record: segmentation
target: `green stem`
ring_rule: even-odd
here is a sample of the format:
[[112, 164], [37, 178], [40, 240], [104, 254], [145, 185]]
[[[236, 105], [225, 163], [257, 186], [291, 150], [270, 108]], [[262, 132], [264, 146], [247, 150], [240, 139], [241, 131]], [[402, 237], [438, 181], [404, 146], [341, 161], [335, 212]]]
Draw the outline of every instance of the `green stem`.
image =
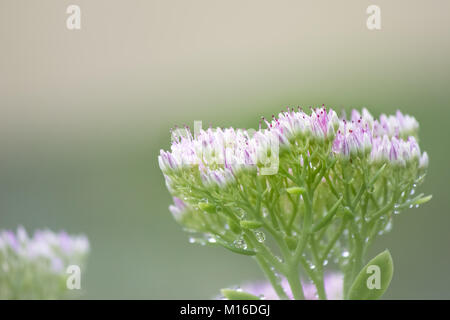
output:
[[316, 281], [313, 280], [315, 284], [317, 291], [318, 296], [320, 300], [327, 300], [324, 284], [323, 262], [323, 261], [319, 256], [317, 250], [316, 241], [313, 236], [312, 238], [311, 236], [311, 247], [313, 255], [314, 262], [316, 266], [316, 272], [318, 276]]
[[291, 288], [294, 299], [299, 300], [304, 300], [304, 295], [302, 286], [299, 275], [298, 264], [293, 263], [292, 262], [286, 275], [287, 280]]
[[244, 232], [244, 239], [247, 243], [252, 245], [252, 247], [256, 249], [260, 254], [264, 256], [265, 259], [281, 272], [285, 272], [285, 266], [275, 257], [267, 246], [262, 243], [258, 242], [252, 232], [248, 230]]
[[281, 285], [279, 279], [274, 272], [273, 272], [268, 264], [260, 254], [257, 254], [255, 257], [259, 265], [270, 282], [275, 291], [280, 299], [283, 300], [287, 300], [289, 299], [287, 295]]
[[344, 275], [344, 299], [348, 299], [348, 296], [349, 290], [353, 282], [363, 266], [363, 248], [364, 250], [362, 243], [361, 243], [357, 241], [355, 244], [355, 248], [352, 255], [352, 262], [348, 267]]

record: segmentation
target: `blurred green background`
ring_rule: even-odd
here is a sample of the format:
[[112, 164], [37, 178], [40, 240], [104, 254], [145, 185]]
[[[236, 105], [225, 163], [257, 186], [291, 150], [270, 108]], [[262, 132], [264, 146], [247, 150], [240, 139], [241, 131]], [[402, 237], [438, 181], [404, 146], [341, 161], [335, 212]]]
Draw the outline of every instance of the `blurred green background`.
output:
[[[207, 299], [215, 296], [222, 287], [263, 278], [253, 260], [218, 249], [188, 245], [187, 236], [173, 220], [168, 210], [170, 199], [157, 163], [158, 149], [169, 148], [169, 129], [178, 123], [192, 125], [194, 120], [202, 120], [205, 125], [257, 128], [260, 115], [269, 116], [288, 106], [317, 106], [323, 103], [338, 110], [367, 107], [377, 116], [382, 112], [393, 113], [397, 108], [416, 117], [421, 125], [421, 147], [430, 154], [430, 172], [420, 191], [433, 195], [433, 200], [419, 209], [409, 210], [397, 217], [393, 231], [379, 238], [372, 252], [373, 256], [385, 248], [390, 248], [395, 264], [394, 280], [385, 298], [450, 299], [450, 220], [448, 188], [449, 177], [450, 41], [450, 1], [363, 1], [266, 1], [184, 0], [174, 1], [1, 0], [0, 8], [0, 228], [15, 228], [22, 224], [29, 230], [45, 227], [88, 235], [92, 248], [83, 284], [87, 298]], [[66, 30], [66, 9], [69, 4], [79, 4], [82, 14], [81, 31]], [[372, 3], [381, 7], [382, 30], [370, 32], [366, 27], [366, 9]]]

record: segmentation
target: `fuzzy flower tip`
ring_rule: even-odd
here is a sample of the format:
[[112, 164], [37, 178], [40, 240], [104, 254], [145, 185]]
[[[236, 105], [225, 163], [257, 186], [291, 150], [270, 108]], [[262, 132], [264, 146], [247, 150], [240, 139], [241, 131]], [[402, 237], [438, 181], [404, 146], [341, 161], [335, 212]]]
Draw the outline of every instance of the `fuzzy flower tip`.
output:
[[426, 154], [422, 154], [415, 138], [418, 130], [418, 123], [414, 117], [407, 115], [403, 115], [399, 110], [395, 115], [387, 116], [383, 114], [379, 119], [374, 119], [367, 109], [363, 109], [361, 113], [353, 109], [350, 119], [339, 119], [335, 111], [322, 108], [313, 109], [309, 114], [300, 109], [296, 112], [292, 109], [281, 113], [270, 121], [263, 119], [268, 128], [255, 131], [229, 128], [225, 129], [220, 128], [214, 129], [201, 130], [194, 136], [188, 127], [174, 130], [172, 135], [173, 139], [170, 151], [161, 150], [158, 159], [160, 167], [164, 174], [169, 176], [176, 171], [195, 168], [198, 172], [203, 185], [224, 187], [234, 182], [237, 174], [244, 169], [260, 169], [270, 162], [279, 150], [288, 147], [298, 146], [310, 139], [310, 143], [332, 141], [332, 152], [338, 157], [346, 159], [357, 156], [367, 155], [369, 162], [390, 162], [398, 165], [405, 166], [414, 160], [424, 168], [428, 165], [428, 158]]
[[[87, 239], [84, 235], [72, 236], [63, 231], [57, 233], [47, 230], [37, 230], [33, 236], [29, 236], [24, 228], [20, 226], [16, 232], [8, 230], [0, 231], [0, 267], [3, 275], [11, 280], [15, 279], [18, 281], [0, 281], [0, 298], [38, 299], [47, 298], [60, 298], [64, 296], [67, 290], [62, 289], [61, 283], [65, 284], [67, 276], [66, 270], [69, 265], [78, 265], [81, 269], [84, 265], [89, 249], [89, 243]], [[24, 296], [10, 296], [19, 293], [26, 295]], [[27, 290], [22, 290], [22, 286], [27, 286]], [[19, 279], [26, 279], [26, 281], [19, 281]]]

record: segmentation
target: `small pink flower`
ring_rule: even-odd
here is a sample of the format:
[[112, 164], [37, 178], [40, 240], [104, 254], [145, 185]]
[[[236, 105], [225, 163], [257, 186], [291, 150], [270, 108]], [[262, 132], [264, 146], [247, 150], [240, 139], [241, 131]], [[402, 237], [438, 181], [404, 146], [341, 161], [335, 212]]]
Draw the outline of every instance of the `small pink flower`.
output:
[[[343, 278], [341, 274], [335, 273], [330, 273], [325, 276], [324, 281], [325, 290], [328, 300], [339, 300], [343, 299]], [[257, 296], [262, 296], [268, 300], [278, 300], [279, 298], [270, 283], [262, 281], [263, 282], [249, 283], [242, 286], [242, 290]], [[303, 289], [304, 295], [306, 300], [318, 300], [317, 294], [316, 287], [311, 283], [303, 283]], [[281, 281], [281, 284], [284, 290], [287, 294], [289, 299], [293, 299], [293, 296], [287, 280], [284, 277]]]

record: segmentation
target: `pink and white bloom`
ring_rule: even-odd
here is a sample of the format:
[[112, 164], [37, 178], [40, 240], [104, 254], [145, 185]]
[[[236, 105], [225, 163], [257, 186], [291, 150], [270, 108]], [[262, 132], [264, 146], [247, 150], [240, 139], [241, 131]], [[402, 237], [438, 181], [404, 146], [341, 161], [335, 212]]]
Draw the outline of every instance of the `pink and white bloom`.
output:
[[57, 233], [47, 230], [37, 230], [30, 238], [24, 228], [20, 226], [16, 233], [9, 230], [0, 232], [0, 260], [3, 255], [6, 257], [11, 254], [15, 255], [24, 265], [47, 262], [50, 266], [50, 270], [54, 272], [64, 272], [63, 267], [69, 264], [82, 262], [81, 260], [86, 256], [89, 251], [89, 243], [85, 235], [70, 236], [64, 231]]
[[161, 150], [158, 159], [161, 170], [166, 176], [171, 172], [188, 167], [197, 166], [204, 185], [217, 185], [223, 187], [235, 181], [236, 174], [243, 169], [254, 169], [258, 166], [265, 166], [274, 159], [268, 159], [269, 152], [272, 156], [278, 156], [278, 148], [289, 148], [292, 144], [301, 144], [304, 138], [314, 141], [331, 141], [333, 153], [346, 159], [357, 156], [365, 156], [370, 154], [369, 159], [373, 162], [390, 162], [394, 164], [403, 166], [412, 161], [420, 161], [421, 168], [427, 166], [427, 155], [421, 154], [420, 149], [414, 136], [418, 128], [418, 123], [414, 117], [402, 114], [399, 110], [395, 115], [387, 116], [383, 114], [376, 120], [365, 108], [361, 111], [352, 110], [350, 120], [339, 119], [335, 111], [331, 109], [327, 111], [325, 107], [313, 109], [308, 115], [300, 108], [297, 112], [292, 109], [279, 113], [277, 117], [273, 116], [271, 121], [263, 119], [267, 126], [267, 129], [260, 129], [254, 133], [246, 130], [229, 128], [225, 129], [220, 128], [200, 130], [194, 137], [188, 127], [174, 130], [172, 136], [172, 143], [170, 151]]
[[[343, 276], [338, 273], [330, 273], [325, 275], [324, 280], [324, 285], [326, 294], [328, 300], [343, 300]], [[261, 281], [262, 282], [248, 283], [243, 285], [241, 289], [245, 292], [247, 292], [256, 296], [261, 296], [267, 300], [278, 300], [279, 298], [275, 291], [269, 282]], [[318, 300], [316, 286], [309, 282], [307, 283], [303, 283], [303, 291], [306, 300]], [[287, 280], [284, 277], [280, 282], [289, 299], [293, 299], [293, 295]]]

